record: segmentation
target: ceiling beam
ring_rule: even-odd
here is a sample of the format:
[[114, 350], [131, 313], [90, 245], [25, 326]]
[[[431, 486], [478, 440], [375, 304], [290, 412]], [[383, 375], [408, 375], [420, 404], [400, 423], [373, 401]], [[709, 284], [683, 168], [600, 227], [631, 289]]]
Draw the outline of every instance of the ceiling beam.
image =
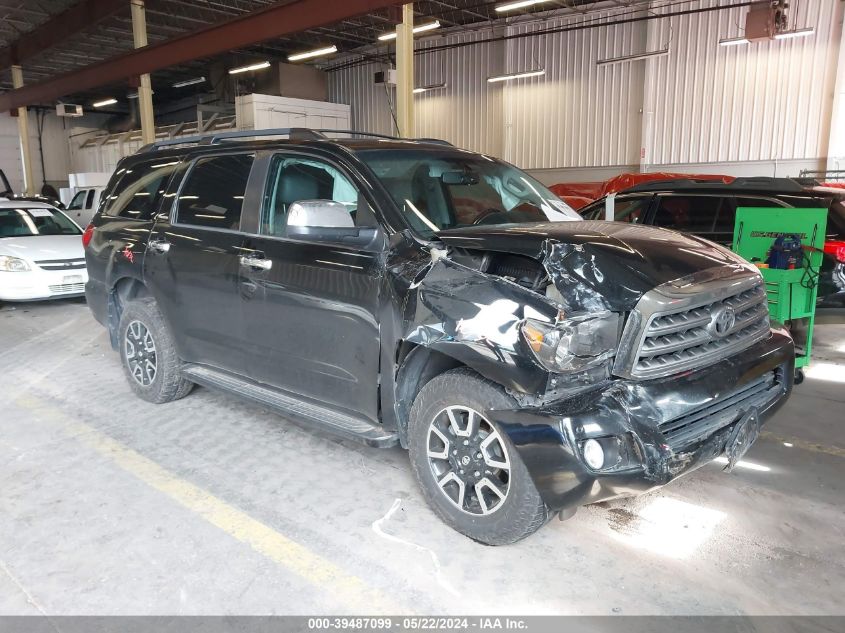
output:
[[342, 2], [326, 2], [322, 0], [296, 0], [274, 4], [263, 9], [181, 36], [142, 48], [21, 88], [0, 94], [0, 112], [28, 105], [53, 101], [61, 97], [204, 57], [210, 57], [237, 48], [248, 46], [317, 27], [330, 25], [346, 19], [392, 6], [403, 4], [403, 0], [346, 0]]
[[82, 30], [92, 26], [120, 10], [127, 10], [128, 4], [127, 0], [84, 0], [49, 19], [41, 25], [22, 35], [15, 41], [0, 50], [0, 71], [16, 64], [24, 64], [27, 60], [48, 49], [53, 47]]

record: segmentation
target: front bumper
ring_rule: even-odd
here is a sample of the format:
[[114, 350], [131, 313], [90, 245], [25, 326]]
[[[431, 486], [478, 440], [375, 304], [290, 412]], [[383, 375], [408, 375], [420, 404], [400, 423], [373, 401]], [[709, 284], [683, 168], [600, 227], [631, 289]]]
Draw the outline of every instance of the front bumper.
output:
[[86, 269], [76, 269], [65, 271], [48, 271], [36, 267], [32, 270], [23, 272], [0, 272], [0, 301], [28, 301], [80, 296], [84, 295], [84, 287], [88, 277]]
[[[730, 432], [745, 411], [757, 406], [761, 422], [769, 418], [785, 401], [792, 389], [794, 366], [794, 351], [792, 341], [785, 329], [775, 329], [771, 336], [736, 355], [709, 367], [664, 378], [645, 381], [614, 380], [602, 389], [539, 408], [489, 411], [489, 415], [511, 439], [546, 504], [555, 511], [649, 491], [712, 460], [723, 453]], [[584, 463], [579, 446], [585, 439], [615, 437], [621, 438], [627, 457], [615, 470], [596, 472]]]

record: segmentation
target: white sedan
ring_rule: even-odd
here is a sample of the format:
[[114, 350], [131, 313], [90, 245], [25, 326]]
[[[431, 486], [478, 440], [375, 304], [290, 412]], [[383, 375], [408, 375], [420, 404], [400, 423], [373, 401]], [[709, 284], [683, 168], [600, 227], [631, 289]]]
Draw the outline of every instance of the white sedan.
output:
[[80, 296], [84, 294], [85, 284], [88, 280], [82, 241], [82, 229], [68, 217], [56, 208], [44, 203], [16, 200], [0, 200], [0, 301], [21, 301]]

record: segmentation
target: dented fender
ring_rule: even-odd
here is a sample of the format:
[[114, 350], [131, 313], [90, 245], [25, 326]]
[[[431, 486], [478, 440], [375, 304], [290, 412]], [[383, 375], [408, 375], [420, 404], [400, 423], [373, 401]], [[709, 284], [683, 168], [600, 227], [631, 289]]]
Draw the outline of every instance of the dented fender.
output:
[[443, 256], [436, 256], [424, 275], [410, 287], [405, 312], [405, 328], [402, 339], [424, 346], [452, 357], [509, 390], [534, 394], [545, 392], [550, 374], [535, 361], [520, 334], [519, 325], [526, 317], [554, 323], [560, 309], [547, 298], [504, 278], [480, 272]]

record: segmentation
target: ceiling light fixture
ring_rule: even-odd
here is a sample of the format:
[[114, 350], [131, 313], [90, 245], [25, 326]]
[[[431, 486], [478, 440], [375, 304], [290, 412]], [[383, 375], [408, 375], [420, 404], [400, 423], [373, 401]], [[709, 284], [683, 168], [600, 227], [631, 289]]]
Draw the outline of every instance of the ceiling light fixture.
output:
[[720, 39], [719, 44], [722, 46], [728, 46], [741, 45], [751, 43], [746, 37], [742, 36], [740, 37]]
[[[437, 19], [433, 22], [417, 26], [413, 28], [413, 33], [416, 34], [433, 30], [440, 28], [441, 24]], [[378, 37], [378, 41], [390, 41], [396, 39], [397, 35], [395, 31], [390, 33], [386, 33]]]
[[94, 102], [92, 105], [94, 108], [98, 108], [106, 106], [116, 104], [118, 99], [113, 98], [109, 98], [98, 102]]
[[489, 77], [487, 80], [488, 83], [503, 82], [523, 78], [535, 77], [545, 75], [545, 69], [537, 69], [535, 70]]
[[413, 94], [418, 94], [423, 93], [429, 91], [441, 89], [446, 87], [448, 85], [445, 83], [440, 83], [436, 84], [433, 84], [415, 88], [413, 90]]
[[494, 7], [496, 12], [506, 12], [529, 7], [540, 4], [552, 1], [550, 0], [520, 0], [516, 1]]
[[300, 53], [290, 55], [287, 57], [288, 61], [298, 61], [331, 54], [338, 52], [337, 46], [333, 45], [331, 46]]
[[790, 31], [785, 31], [775, 34], [774, 37], [776, 39], [786, 39], [798, 37], [808, 36], [814, 34], [814, 27], [809, 27], [811, 28], [798, 29]]
[[229, 74], [236, 74], [265, 69], [270, 67], [270, 61], [264, 61], [262, 62], [256, 63], [245, 66], [234, 68], [228, 71]]
[[206, 78], [204, 76], [177, 82], [172, 85], [173, 88], [180, 88], [189, 86], [205, 82]]
[[597, 65], [607, 65], [631, 62], [656, 57], [668, 56], [669, 52], [669, 48], [664, 50], [652, 51], [605, 59], [597, 60]]

